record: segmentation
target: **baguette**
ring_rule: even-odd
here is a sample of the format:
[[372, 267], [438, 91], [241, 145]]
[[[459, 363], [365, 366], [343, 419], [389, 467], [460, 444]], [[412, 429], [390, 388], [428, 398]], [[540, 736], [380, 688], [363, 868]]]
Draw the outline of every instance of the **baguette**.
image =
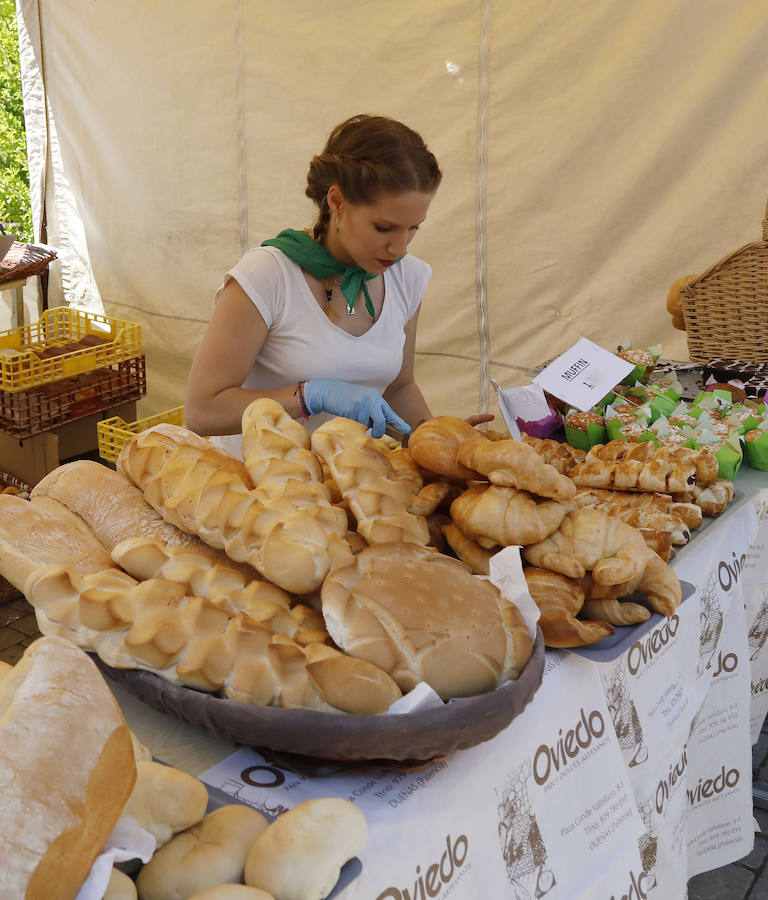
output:
[[43, 637], [34, 642], [11, 672], [0, 681], [0, 849], [3, 861], [0, 871], [0, 896], [33, 900], [73, 900], [119, 818], [135, 782], [136, 770], [129, 730], [113, 696], [93, 663], [73, 644], [55, 637]]

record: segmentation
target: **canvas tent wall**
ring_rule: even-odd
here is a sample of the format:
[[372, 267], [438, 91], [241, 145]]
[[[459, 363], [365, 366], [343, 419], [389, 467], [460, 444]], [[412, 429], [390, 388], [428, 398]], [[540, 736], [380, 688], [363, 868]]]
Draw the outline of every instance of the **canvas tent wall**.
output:
[[302, 194], [307, 164], [337, 120], [360, 111], [390, 114], [418, 128], [441, 161], [445, 179], [412, 250], [435, 269], [420, 318], [416, 373], [434, 412], [465, 415], [494, 404], [489, 377], [508, 385], [528, 382], [527, 369], [585, 336], [609, 348], [627, 337], [640, 346], [660, 342], [667, 357], [686, 358], [685, 336], [672, 328], [664, 303], [668, 286], [680, 275], [698, 272], [745, 241], [756, 239], [768, 191], [768, 132], [764, 126], [768, 88], [768, 10], [762, 0], [648, 0], [640, 5], [619, 0], [331, 0], [280, 4], [249, 0], [190, 0], [186, 3], [94, 3], [81, 0], [17, 0], [35, 223], [39, 230], [45, 208], [48, 241], [61, 257], [51, 269], [50, 302], [100, 310], [142, 324], [148, 363], [147, 414], [182, 403], [186, 374], [224, 273], [246, 248], [286, 227], [312, 224], [312, 208]]

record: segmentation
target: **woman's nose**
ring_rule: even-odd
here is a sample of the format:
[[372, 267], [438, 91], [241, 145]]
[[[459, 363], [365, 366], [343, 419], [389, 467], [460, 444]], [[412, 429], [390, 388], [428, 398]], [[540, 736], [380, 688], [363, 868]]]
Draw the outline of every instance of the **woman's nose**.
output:
[[406, 254], [408, 243], [408, 236], [404, 235], [399, 235], [391, 237], [387, 247], [387, 252], [392, 254], [395, 257], [400, 257]]

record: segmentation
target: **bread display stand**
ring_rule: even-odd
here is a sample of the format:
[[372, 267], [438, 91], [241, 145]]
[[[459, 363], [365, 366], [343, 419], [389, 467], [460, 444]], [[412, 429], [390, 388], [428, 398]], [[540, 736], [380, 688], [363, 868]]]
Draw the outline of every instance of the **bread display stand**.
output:
[[314, 759], [352, 762], [373, 761], [419, 762], [445, 756], [457, 750], [469, 748], [492, 738], [510, 724], [529, 703], [541, 683], [545, 657], [543, 637], [539, 628], [531, 657], [519, 678], [485, 694], [450, 701], [440, 707], [423, 711], [373, 716], [335, 714], [312, 710], [254, 706], [217, 697], [173, 684], [148, 671], [111, 668], [92, 653], [94, 661], [103, 673], [152, 708], [204, 729], [219, 739], [255, 749], [293, 754]]

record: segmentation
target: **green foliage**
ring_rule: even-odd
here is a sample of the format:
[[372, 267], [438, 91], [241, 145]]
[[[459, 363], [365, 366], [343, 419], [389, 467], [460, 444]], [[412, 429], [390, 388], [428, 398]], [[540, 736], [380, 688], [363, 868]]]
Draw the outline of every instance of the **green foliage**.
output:
[[0, 221], [8, 232], [12, 232], [25, 241], [32, 242], [33, 238], [30, 203], [25, 127], [23, 108], [17, 30], [15, 12], [15, 0], [0, 0]]

